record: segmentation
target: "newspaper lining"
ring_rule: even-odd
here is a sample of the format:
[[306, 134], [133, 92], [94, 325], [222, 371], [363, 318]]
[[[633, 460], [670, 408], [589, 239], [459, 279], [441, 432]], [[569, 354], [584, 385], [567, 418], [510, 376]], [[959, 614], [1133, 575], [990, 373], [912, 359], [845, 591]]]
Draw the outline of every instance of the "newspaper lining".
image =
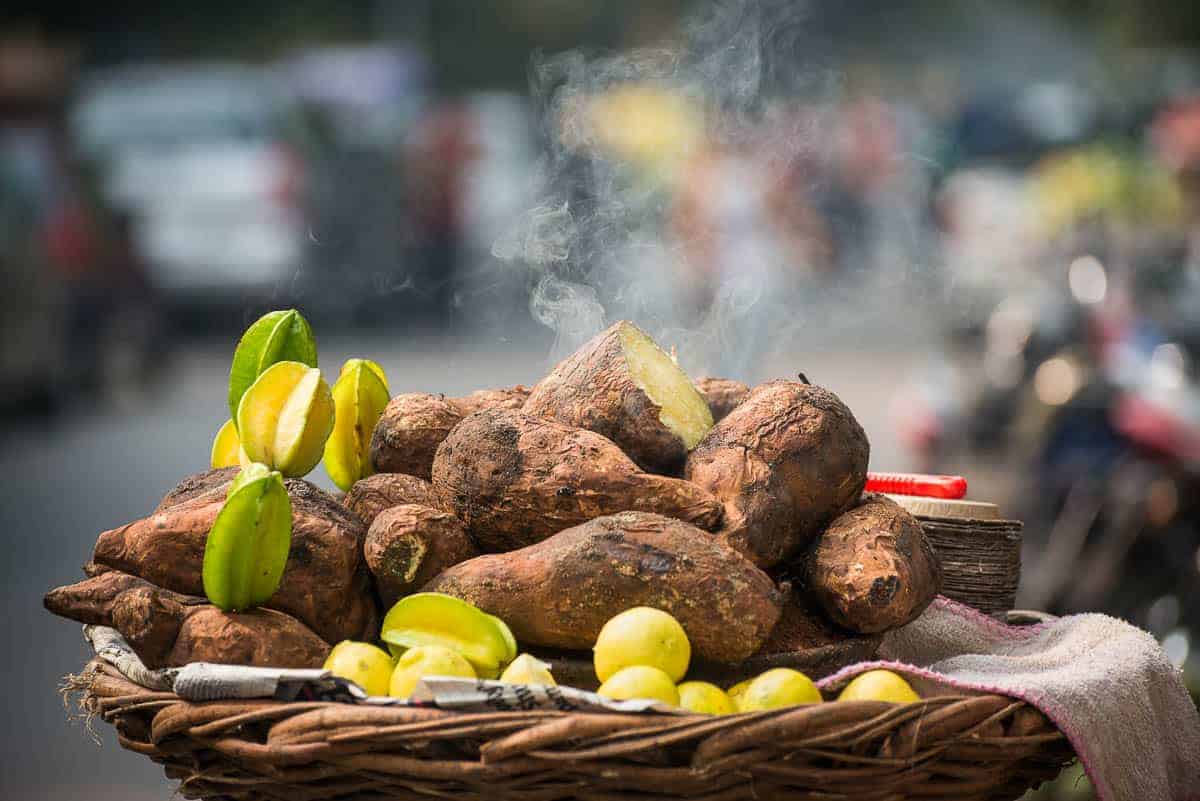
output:
[[265, 698], [287, 701], [322, 701], [374, 705], [419, 706], [468, 711], [502, 711], [539, 710], [682, 714], [683, 710], [650, 700], [615, 701], [573, 687], [511, 684], [499, 681], [448, 677], [431, 677], [419, 681], [411, 699], [371, 696], [355, 683], [320, 669], [280, 669], [206, 663], [191, 663], [183, 667], [152, 670], [146, 667], [121, 634], [114, 629], [101, 626], [84, 626], [84, 634], [98, 657], [114, 667], [132, 682], [154, 690], [171, 691], [184, 700], [195, 701]]

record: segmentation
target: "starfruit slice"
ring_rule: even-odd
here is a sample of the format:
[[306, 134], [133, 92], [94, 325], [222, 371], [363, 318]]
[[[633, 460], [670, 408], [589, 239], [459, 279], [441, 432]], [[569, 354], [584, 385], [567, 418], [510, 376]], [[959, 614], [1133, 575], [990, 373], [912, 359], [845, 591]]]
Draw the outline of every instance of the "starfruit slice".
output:
[[348, 490], [357, 481], [374, 473], [369, 451], [372, 434], [390, 398], [386, 380], [379, 365], [364, 359], [351, 359], [346, 363], [332, 389], [332, 393], [336, 412], [334, 430], [325, 444], [324, 465], [332, 481], [343, 490]]
[[440, 645], [458, 652], [471, 663], [480, 677], [496, 677], [501, 668], [516, 656], [516, 643], [507, 625], [500, 619], [485, 613], [466, 601], [439, 593], [419, 593], [402, 598], [389, 611], [383, 623], [381, 637], [396, 656], [411, 648], [430, 645]]
[[228, 399], [231, 416], [235, 421], [242, 396], [264, 371], [277, 362], [296, 361], [312, 367], [318, 367], [316, 343], [310, 326], [298, 311], [291, 309], [272, 311], [260, 318], [245, 331], [235, 351], [230, 372]]
[[331, 391], [318, 370], [299, 362], [286, 361], [271, 365], [245, 393], [239, 405], [237, 418], [243, 449], [250, 460], [263, 463], [289, 477], [302, 477], [312, 470], [320, 459], [335, 422], [335, 408]]
[[213, 442], [210, 455], [210, 468], [215, 469], [240, 465], [239, 456], [241, 449], [241, 444], [235, 422], [231, 419], [225, 422], [218, 431]]
[[264, 603], [275, 593], [281, 581], [290, 548], [292, 527], [291, 504], [280, 473], [260, 464], [245, 469], [232, 484], [226, 501], [207, 536], [202, 569], [202, 578], [205, 594], [214, 605], [225, 611], [242, 610]]

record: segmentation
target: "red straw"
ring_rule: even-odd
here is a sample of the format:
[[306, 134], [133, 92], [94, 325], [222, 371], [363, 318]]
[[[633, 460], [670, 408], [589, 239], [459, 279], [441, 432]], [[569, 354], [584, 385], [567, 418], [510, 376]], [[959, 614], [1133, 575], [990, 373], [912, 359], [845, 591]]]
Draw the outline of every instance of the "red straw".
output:
[[962, 499], [967, 493], [967, 480], [961, 476], [935, 475], [868, 471], [866, 491], [948, 499]]

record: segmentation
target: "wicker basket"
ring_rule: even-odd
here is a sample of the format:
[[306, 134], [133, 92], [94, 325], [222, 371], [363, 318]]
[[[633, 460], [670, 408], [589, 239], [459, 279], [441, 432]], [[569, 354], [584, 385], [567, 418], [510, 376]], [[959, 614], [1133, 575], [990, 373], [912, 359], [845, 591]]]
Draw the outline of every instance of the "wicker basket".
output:
[[933, 697], [904, 706], [872, 702], [845, 702], [722, 717], [537, 711], [469, 713], [412, 707], [379, 707], [320, 702], [249, 701], [192, 703], [132, 683], [99, 659], [69, 683], [83, 692], [82, 708], [113, 724], [122, 746], [161, 763], [184, 797], [227, 800], [427, 799], [541, 801], [582, 798], [587, 801], [785, 799], [880, 801], [907, 798], [1010, 799], [1055, 774], [1074, 757], [1066, 740], [1034, 707], [999, 695]]

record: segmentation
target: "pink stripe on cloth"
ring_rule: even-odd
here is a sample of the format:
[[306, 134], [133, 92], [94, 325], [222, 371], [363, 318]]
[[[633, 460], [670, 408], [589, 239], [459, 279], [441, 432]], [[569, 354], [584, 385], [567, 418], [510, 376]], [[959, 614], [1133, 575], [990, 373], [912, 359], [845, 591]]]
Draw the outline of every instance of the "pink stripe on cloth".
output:
[[1046, 714], [1070, 741], [1101, 801], [1200, 801], [1200, 718], [1176, 670], [1150, 635], [1122, 621], [1099, 614], [1074, 615], [1031, 626], [1010, 627], [964, 605], [939, 596], [919, 619], [886, 635], [878, 660], [852, 665], [817, 683], [824, 692], [838, 689], [852, 677], [869, 669], [885, 668], [906, 674], [923, 695], [957, 691], [997, 693], [1026, 701]]

